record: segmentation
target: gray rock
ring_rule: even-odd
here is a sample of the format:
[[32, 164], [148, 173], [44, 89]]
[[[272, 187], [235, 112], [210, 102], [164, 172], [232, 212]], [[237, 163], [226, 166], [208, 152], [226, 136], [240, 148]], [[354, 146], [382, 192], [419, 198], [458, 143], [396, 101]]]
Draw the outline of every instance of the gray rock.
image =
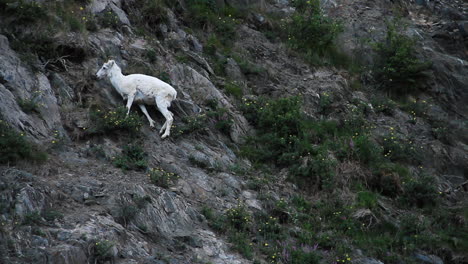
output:
[[117, 16], [119, 20], [123, 25], [127, 25], [130, 26], [131, 24], [129, 19], [128, 18], [126, 13], [119, 7], [113, 3], [110, 3], [110, 6], [113, 11]]
[[415, 252], [414, 257], [418, 262], [418, 263], [425, 264], [444, 264], [444, 262], [438, 257], [434, 255], [426, 255], [418, 253], [416, 253]]
[[69, 239], [72, 235], [71, 232], [65, 231], [61, 231], [57, 233], [57, 239], [61, 241], [65, 241]]
[[88, 259], [85, 252], [83, 248], [77, 246], [67, 245], [62, 244], [48, 249], [47, 250], [50, 256], [49, 263], [60, 264], [74, 264], [87, 263]]
[[[14, 127], [18, 129], [26, 132], [38, 140], [50, 140], [54, 130], [63, 130], [61, 123], [61, 119], [55, 95], [46, 76], [41, 73], [34, 74], [25, 68], [22, 64], [18, 56], [9, 46], [8, 39], [4, 36], [0, 34], [0, 112], [5, 120]], [[18, 99], [29, 100], [35, 100], [38, 104], [39, 116], [26, 114], [22, 111], [17, 103]]]
[[16, 198], [15, 209], [16, 214], [22, 217], [28, 214], [36, 212], [41, 212], [45, 208], [46, 200], [45, 195], [41, 192], [30, 186], [25, 186], [27, 187], [22, 188]]
[[353, 260], [352, 263], [355, 264], [384, 264], [384, 263], [378, 260], [371, 258], [360, 258]]
[[245, 77], [241, 71], [241, 70], [239, 66], [235, 60], [231, 58], [228, 58], [227, 61], [225, 68], [226, 76], [227, 74], [228, 79], [234, 81], [238, 83], [241, 83], [245, 81]]
[[241, 115], [234, 110], [234, 107], [220, 91], [214, 86], [212, 82], [189, 66], [176, 66], [170, 73], [173, 84], [179, 87], [187, 93], [191, 95], [190, 97], [197, 103], [203, 103], [209, 99], [214, 99], [218, 101], [219, 105], [227, 109], [231, 115], [234, 122], [231, 128], [230, 136], [233, 140], [238, 143], [243, 141], [243, 139], [247, 134], [250, 129], [247, 120]]
[[33, 235], [31, 238], [31, 245], [34, 247], [48, 247], [49, 245], [49, 241], [45, 238], [38, 236]]

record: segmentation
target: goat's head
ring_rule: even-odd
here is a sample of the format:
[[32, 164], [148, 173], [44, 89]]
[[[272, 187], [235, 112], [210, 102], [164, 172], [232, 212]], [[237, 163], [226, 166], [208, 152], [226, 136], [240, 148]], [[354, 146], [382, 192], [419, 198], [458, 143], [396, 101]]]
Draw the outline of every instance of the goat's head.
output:
[[100, 70], [96, 73], [97, 78], [101, 79], [102, 78], [106, 76], [110, 76], [111, 69], [116, 65], [114, 60], [109, 60], [108, 62], [104, 63]]

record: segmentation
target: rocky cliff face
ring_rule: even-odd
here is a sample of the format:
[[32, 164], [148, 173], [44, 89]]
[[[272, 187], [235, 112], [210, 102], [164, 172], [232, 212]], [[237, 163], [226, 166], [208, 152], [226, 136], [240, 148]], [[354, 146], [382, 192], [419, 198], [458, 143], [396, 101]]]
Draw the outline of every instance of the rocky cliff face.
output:
[[[273, 24], [296, 13], [291, 1], [210, 1], [245, 13], [235, 23], [228, 47], [213, 49], [213, 28], [197, 24], [187, 14], [193, 1], [108, 1], [94, 0], [65, 3], [48, 1], [0, 1], [0, 116], [2, 121], [49, 155], [45, 163], [15, 158], [0, 167], [0, 263], [226, 263], [403, 263], [467, 263], [466, 175], [468, 168], [468, 152], [466, 132], [468, 89], [467, 43], [468, 29], [467, 5], [462, 1], [322, 1], [322, 8], [329, 17], [342, 21], [345, 28], [335, 41], [340, 50], [366, 67], [358, 73], [332, 65], [312, 66], [280, 39], [268, 36]], [[421, 172], [433, 178], [438, 206], [401, 206], [399, 196], [419, 194], [424, 183], [413, 189], [404, 186], [405, 178], [388, 168], [377, 172], [363, 161], [340, 157], [338, 151], [329, 151], [324, 158], [334, 161], [335, 188], [310, 188], [296, 180], [287, 167], [270, 163], [254, 164], [241, 153], [247, 137], [255, 134], [254, 126], [243, 109], [246, 103], [266, 98], [277, 99], [300, 95], [303, 115], [313, 120], [334, 120], [339, 123], [356, 111], [362, 111], [373, 142], [384, 145], [383, 138], [420, 148], [418, 162], [401, 161], [412, 175]], [[138, 131], [102, 130], [95, 117], [97, 109], [111, 115], [115, 108], [124, 104], [109, 82], [96, 80], [94, 74], [108, 58], [114, 58], [126, 73], [144, 73], [159, 77], [175, 87], [181, 100], [171, 107], [176, 119], [170, 139], [163, 140], [145, 122]], [[371, 66], [376, 54], [366, 40], [381, 41], [388, 30], [384, 19], [390, 20], [398, 14], [409, 24], [403, 33], [416, 39], [417, 57], [433, 62], [423, 85], [423, 91], [404, 97], [413, 104], [385, 100], [385, 106], [375, 98], [387, 97], [376, 87]], [[127, 145], [140, 145], [145, 164], [134, 170], [117, 168]], [[386, 244], [386, 238], [364, 235], [376, 247], [370, 249], [361, 237], [351, 235], [347, 229], [386, 234], [398, 233], [402, 239]], [[396, 196], [372, 187], [377, 176], [385, 187], [398, 189]], [[150, 114], [161, 125], [164, 118], [151, 106]], [[438, 224], [449, 226], [453, 233], [439, 233]], [[149, 9], [154, 16], [146, 17], [145, 8]], [[447, 214], [447, 218], [437, 215], [435, 210]], [[303, 159], [304, 164], [321, 162]], [[122, 162], [127, 165], [134, 161], [129, 158]], [[370, 203], [364, 194], [371, 193]]]

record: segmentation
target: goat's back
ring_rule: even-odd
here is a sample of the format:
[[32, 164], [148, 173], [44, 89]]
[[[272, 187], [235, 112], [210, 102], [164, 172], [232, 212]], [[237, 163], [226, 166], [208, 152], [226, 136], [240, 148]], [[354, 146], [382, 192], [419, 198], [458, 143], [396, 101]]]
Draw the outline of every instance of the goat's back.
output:
[[136, 89], [144, 95], [147, 96], [155, 96], [160, 95], [165, 96], [169, 95], [172, 100], [176, 99], [177, 92], [172, 86], [165, 82], [155, 77], [142, 74], [133, 74], [125, 76], [124, 82], [126, 86], [132, 89]]

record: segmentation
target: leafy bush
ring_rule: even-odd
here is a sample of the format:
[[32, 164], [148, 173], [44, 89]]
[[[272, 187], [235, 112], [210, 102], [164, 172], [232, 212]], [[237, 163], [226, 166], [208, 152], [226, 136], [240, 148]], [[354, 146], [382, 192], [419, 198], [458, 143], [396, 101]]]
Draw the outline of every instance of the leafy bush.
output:
[[375, 193], [367, 191], [362, 191], [357, 193], [357, 200], [358, 206], [366, 208], [372, 209], [376, 208], [377, 204], [377, 196]]
[[335, 38], [342, 30], [342, 26], [328, 17], [324, 15], [320, 7], [320, 0], [297, 0], [292, 3], [296, 7], [296, 11], [291, 18], [291, 20], [286, 26], [286, 33], [288, 38], [288, 42], [292, 48], [304, 53], [309, 62], [314, 63], [320, 63], [320, 59], [317, 58], [326, 56], [334, 60], [339, 61], [336, 59], [340, 56], [333, 43]]
[[243, 91], [241, 86], [235, 82], [229, 82], [227, 83], [226, 83], [224, 88], [227, 93], [234, 96], [236, 99], [240, 99], [243, 95]]
[[25, 139], [24, 133], [18, 133], [11, 128], [4, 120], [0, 119], [0, 164], [10, 163], [14, 163], [22, 159], [29, 160], [39, 161], [39, 162], [47, 160], [47, 155], [41, 151], [37, 150], [37, 147], [33, 145]]
[[169, 188], [170, 184], [178, 177], [176, 174], [168, 172], [160, 168], [151, 168], [148, 175], [150, 177], [150, 181], [154, 184], [160, 187], [165, 188]]
[[378, 60], [375, 66], [376, 78], [382, 85], [384, 89], [396, 94], [406, 94], [416, 91], [420, 80], [424, 77], [423, 72], [431, 67], [431, 63], [422, 61], [415, 56], [415, 40], [400, 33], [403, 30], [398, 21], [394, 21], [386, 24], [388, 29], [386, 37], [382, 42], [374, 43], [373, 47], [378, 54]]
[[121, 23], [118, 17], [112, 10], [108, 9], [105, 10], [105, 11], [100, 14], [97, 18], [98, 22], [103, 26], [108, 28], [112, 28], [117, 29], [120, 25]]
[[191, 22], [191, 24], [204, 29], [210, 32], [215, 32], [221, 42], [225, 46], [229, 46], [236, 35], [236, 31], [237, 19], [241, 18], [244, 14], [229, 6], [219, 7], [215, 0], [186, 0], [187, 10], [186, 19]]
[[82, 32], [86, 28], [86, 24], [83, 24], [79, 18], [73, 16], [69, 16], [67, 20], [71, 31], [78, 32]]
[[184, 134], [195, 133], [200, 132], [210, 127], [214, 127], [226, 135], [229, 135], [233, 122], [228, 112], [225, 108], [218, 107], [218, 103], [214, 100], [207, 100], [207, 106], [211, 108], [211, 109], [202, 114], [195, 116], [184, 117], [183, 120], [184, 124], [175, 126], [174, 131], [175, 131], [174, 136], [180, 136]]
[[115, 166], [124, 170], [139, 170], [141, 171], [147, 168], [146, 154], [140, 146], [132, 144], [130, 144], [123, 147], [122, 154], [119, 156], [114, 158], [112, 162]]
[[436, 188], [436, 182], [434, 177], [427, 175], [423, 175], [416, 179], [410, 180], [403, 185], [403, 194], [401, 197], [401, 201], [405, 204], [412, 206], [416, 206], [420, 208], [427, 206], [433, 206], [437, 204], [439, 194]]
[[29, 1], [21, 0], [17, 1], [13, 0], [0, 0], [0, 12], [5, 14], [13, 18], [16, 25], [23, 25], [35, 23], [37, 21], [47, 19], [48, 15], [46, 9], [42, 6], [40, 2], [34, 1]]
[[37, 211], [32, 212], [27, 214], [26, 213], [22, 222], [22, 225], [38, 225], [43, 224], [43, 220], [39, 212]]
[[251, 215], [248, 213], [244, 205], [239, 203], [236, 207], [228, 209], [226, 212], [226, 218], [229, 225], [238, 231], [247, 231], [249, 230], [252, 219]]
[[142, 16], [141, 18], [146, 22], [148, 26], [153, 27], [154, 27], [161, 23], [165, 23], [167, 21], [168, 17], [164, 4], [164, 0], [144, 0], [142, 4], [141, 2], [142, 10]]
[[139, 131], [139, 130], [143, 124], [141, 117], [136, 114], [137, 113], [131, 112], [127, 117], [127, 109], [124, 107], [120, 107], [109, 111], [105, 111], [99, 108], [91, 109], [90, 113], [90, 117], [92, 122], [92, 126], [90, 129], [91, 133], [107, 133], [115, 131], [123, 131], [130, 132]]
[[[420, 153], [421, 152], [416, 150], [417, 147], [414, 142], [410, 139], [406, 139], [398, 138], [395, 135], [391, 134], [384, 138], [382, 142], [384, 157], [392, 161], [396, 161], [408, 163], [419, 163], [423, 158]], [[420, 145], [419, 150], [422, 148]]]
[[371, 103], [374, 108], [375, 112], [380, 113], [382, 113], [389, 116], [393, 116], [394, 112], [397, 107], [397, 105], [395, 102], [388, 98], [383, 96], [376, 96], [371, 99]]
[[241, 70], [242, 73], [246, 75], [253, 74], [259, 74], [265, 71], [265, 69], [260, 66], [253, 63], [239, 55], [233, 54], [232, 56], [233, 58], [239, 66]]
[[112, 258], [112, 253], [111, 249], [114, 247], [115, 243], [108, 240], [101, 240], [96, 242], [93, 248], [94, 250], [94, 256], [96, 260], [97, 263], [102, 263], [106, 260]]
[[17, 102], [20, 107], [22, 110], [24, 112], [29, 114], [30, 113], [36, 112], [37, 114], [39, 111], [39, 105], [36, 101], [35, 98], [30, 98], [32, 99], [19, 99]]
[[216, 215], [213, 209], [208, 207], [204, 206], [201, 213], [205, 216], [209, 223], [208, 223], [210, 227], [217, 231], [226, 231], [226, 220], [224, 216], [225, 215], [218, 214], [220, 215]]
[[206, 122], [207, 118], [206, 114], [199, 114], [201, 115], [185, 117], [181, 120], [185, 123], [182, 125], [176, 125], [174, 128], [174, 135], [175, 137], [180, 136], [184, 134], [194, 133], [202, 131], [206, 128]]
[[228, 241], [233, 244], [232, 248], [240, 253], [241, 253], [241, 255], [250, 260], [253, 258], [254, 250], [252, 244], [251, 242], [250, 244], [249, 238], [247, 234], [242, 232], [231, 232], [228, 237]]
[[408, 169], [398, 164], [392, 163], [384, 163], [377, 164], [373, 169], [373, 176], [368, 183], [370, 188], [383, 195], [391, 197], [395, 197], [403, 191], [401, 186], [403, 181], [410, 178], [410, 173]]

